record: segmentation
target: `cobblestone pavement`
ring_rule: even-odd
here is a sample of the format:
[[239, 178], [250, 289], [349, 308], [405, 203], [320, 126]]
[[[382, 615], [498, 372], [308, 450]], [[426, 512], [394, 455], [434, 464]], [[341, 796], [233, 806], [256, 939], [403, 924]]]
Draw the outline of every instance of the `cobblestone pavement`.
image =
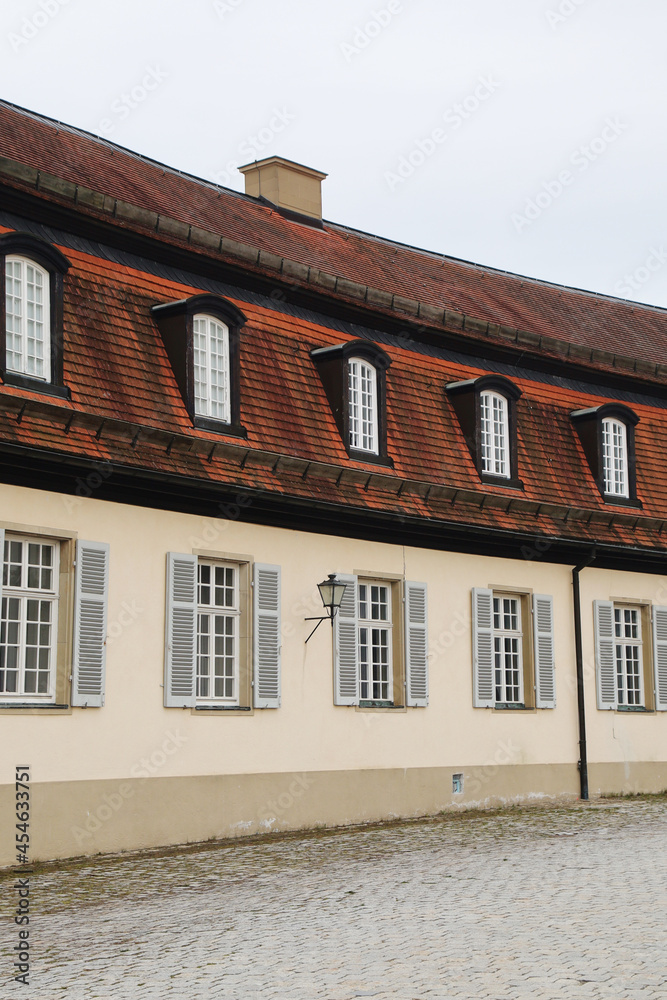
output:
[[578, 998], [667, 998], [667, 799], [612, 800], [588, 806], [455, 816], [390, 826], [211, 846], [147, 856], [126, 856], [49, 868], [32, 876], [31, 969], [29, 989], [12, 981], [10, 954], [17, 939], [9, 872], [2, 879], [0, 996], [43, 1000], [142, 1000], [146, 998], [349, 1000], [359, 997], [442, 1000], [449, 998], [505, 1000]]

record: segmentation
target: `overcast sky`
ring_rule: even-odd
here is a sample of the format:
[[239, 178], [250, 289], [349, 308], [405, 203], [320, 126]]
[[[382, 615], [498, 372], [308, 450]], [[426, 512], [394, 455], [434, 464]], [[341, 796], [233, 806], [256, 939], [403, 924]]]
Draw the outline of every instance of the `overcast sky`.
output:
[[14, 103], [92, 132], [185, 171], [243, 191], [243, 179], [235, 167], [276, 153], [329, 173], [323, 185], [324, 215], [327, 219], [427, 249], [536, 277], [667, 307], [667, 211], [665, 193], [667, 62], [667, 3], [656, 0], [245, 0], [5, 0], [0, 9], [2, 97]]

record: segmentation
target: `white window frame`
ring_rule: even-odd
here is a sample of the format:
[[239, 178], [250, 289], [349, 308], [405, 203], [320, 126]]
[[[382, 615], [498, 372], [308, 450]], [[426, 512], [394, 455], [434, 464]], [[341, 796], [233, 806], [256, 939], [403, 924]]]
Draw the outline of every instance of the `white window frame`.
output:
[[[196, 415], [206, 417], [226, 423], [231, 423], [231, 391], [230, 338], [228, 325], [214, 315], [199, 313], [193, 316], [194, 407]], [[222, 342], [222, 353], [214, 353], [213, 348], [216, 341]], [[203, 344], [198, 344], [198, 338], [203, 340]], [[214, 400], [216, 394], [220, 397]]]
[[[197, 563], [197, 607], [196, 630], [195, 683], [195, 704], [204, 706], [219, 705], [240, 706], [240, 565], [236, 563], [209, 559], [199, 557]], [[231, 681], [233, 690], [231, 695], [210, 693], [215, 680], [213, 661], [216, 655], [212, 645], [215, 640], [215, 618], [221, 618], [231, 623], [231, 637], [233, 644]], [[217, 568], [233, 571], [233, 606], [226, 605], [216, 605], [213, 601], [215, 584], [213, 580]], [[201, 571], [204, 566], [211, 569], [211, 600], [207, 605], [201, 601], [202, 584], [201, 579]], [[209, 694], [200, 695], [200, 685], [203, 678], [201, 669], [202, 659], [204, 655], [209, 657], [209, 671], [206, 678], [209, 684]], [[202, 616], [209, 617], [209, 632], [205, 634], [202, 628]], [[204, 637], [209, 639], [208, 653], [204, 654], [202, 648]], [[225, 674], [223, 681], [228, 679]]]
[[[614, 655], [617, 707], [626, 708], [645, 708], [642, 623], [642, 606], [614, 603]], [[636, 629], [636, 634], [632, 635], [632, 628]], [[626, 634], [629, 626], [630, 634]], [[631, 679], [634, 683], [630, 686]]]
[[509, 432], [509, 401], [504, 395], [490, 391], [480, 392], [480, 448], [482, 473], [509, 479], [511, 475], [511, 462]]
[[[393, 616], [392, 612], [393, 596], [393, 584], [385, 580], [360, 578], [358, 582], [357, 602], [358, 618], [359, 698], [360, 703], [393, 704]], [[386, 668], [386, 679], [375, 679], [373, 668], [373, 650], [380, 652], [385, 648], [387, 657]], [[374, 586], [386, 591], [386, 602], [371, 600]], [[372, 617], [372, 610], [374, 603], [380, 608], [381, 604], [386, 608], [387, 618]], [[386, 697], [374, 697], [374, 688], [376, 684], [386, 688]], [[379, 635], [376, 639], [372, 633], [385, 633], [384, 645]], [[362, 652], [364, 646], [369, 650], [365, 661]], [[366, 617], [362, 617], [362, 607], [365, 603]], [[364, 680], [364, 667], [366, 667], [368, 675]], [[366, 642], [361, 640], [366, 632]], [[365, 587], [365, 597], [361, 594]]]
[[[5, 533], [5, 549], [13, 542], [22, 542], [21, 586], [9, 584], [9, 575], [5, 584], [5, 554], [3, 550], [2, 573], [2, 607], [0, 611], [0, 636], [4, 633], [5, 641], [1, 644], [6, 649], [7, 627], [2, 611], [4, 607], [9, 611], [9, 600], [19, 599], [20, 603], [18, 649], [18, 675], [16, 692], [0, 691], [0, 703], [40, 704], [54, 701], [57, 675], [57, 659], [59, 596], [60, 548], [56, 540], [37, 536]], [[30, 599], [50, 604], [50, 643], [41, 647], [49, 650], [49, 675], [47, 692], [25, 692], [27, 633], [28, 626], [27, 613], [27, 604]], [[52, 586], [48, 588], [27, 587], [28, 556], [30, 544], [50, 547], [52, 551], [51, 580]]]
[[[492, 601], [494, 674], [494, 704], [525, 705], [524, 682], [523, 645], [524, 637], [522, 615], [522, 599], [520, 595], [494, 591]], [[508, 627], [505, 620], [506, 611], [504, 605], [508, 600], [516, 609], [509, 614], [516, 617], [516, 628]], [[509, 684], [507, 679], [508, 657], [516, 657], [516, 662], [510, 668], [518, 677]], [[500, 602], [499, 617], [500, 621], [499, 628], [496, 624], [496, 601]], [[518, 698], [507, 698], [509, 688], [518, 693]], [[513, 644], [515, 649], [507, 648]]]
[[349, 444], [352, 449], [378, 455], [379, 450], [378, 405], [378, 381], [377, 370], [371, 363], [359, 357], [350, 357], [348, 361], [349, 427]]
[[[5, 313], [6, 337], [5, 360], [6, 370], [45, 382], [51, 382], [51, 277], [50, 272], [30, 258], [19, 255], [8, 255], [5, 259]], [[42, 303], [29, 302], [29, 269], [33, 269], [36, 275], [41, 276]], [[31, 306], [37, 306], [42, 309], [41, 326], [41, 336], [29, 338], [29, 324], [35, 319], [29, 315]], [[41, 359], [36, 353], [31, 357], [28, 352], [30, 338], [36, 344], [41, 344]], [[10, 299], [20, 303], [20, 314], [18, 318], [9, 308]], [[15, 266], [20, 264], [21, 272], [18, 278], [8, 272]], [[20, 289], [18, 297], [10, 286], [15, 281], [19, 283]], [[18, 320], [18, 330], [9, 330], [10, 320]], [[35, 370], [36, 362], [41, 362], [43, 370], [41, 374]], [[10, 353], [19, 357], [20, 361], [9, 362]], [[14, 340], [19, 337], [18, 351], [13, 346]], [[12, 348], [8, 347], [11, 338]]]
[[629, 498], [629, 462], [627, 432], [627, 425], [622, 421], [612, 417], [602, 419], [602, 448], [603, 486], [604, 494], [608, 496]]

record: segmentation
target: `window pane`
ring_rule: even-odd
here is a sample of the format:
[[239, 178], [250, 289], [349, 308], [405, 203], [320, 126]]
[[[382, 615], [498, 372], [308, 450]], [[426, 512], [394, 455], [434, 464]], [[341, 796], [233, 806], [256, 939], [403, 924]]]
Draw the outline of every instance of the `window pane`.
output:
[[481, 438], [480, 443], [482, 472], [510, 478], [508, 419], [508, 406], [507, 401], [504, 397], [494, 393], [481, 393], [480, 398], [480, 428]]
[[230, 390], [229, 333], [227, 327], [214, 317], [200, 315], [193, 318], [193, 336], [195, 391], [195, 412], [200, 415], [207, 416], [227, 422], [231, 421]]
[[24, 258], [7, 258], [5, 263], [6, 281], [6, 360], [8, 369], [41, 379], [50, 379], [49, 284], [49, 274], [32, 261]]
[[348, 360], [349, 437], [350, 447], [376, 454], [378, 453], [377, 374], [373, 366], [358, 358]]
[[626, 425], [620, 421], [608, 418], [602, 421], [602, 451], [604, 492], [608, 495], [629, 497], [627, 446], [627, 436]]

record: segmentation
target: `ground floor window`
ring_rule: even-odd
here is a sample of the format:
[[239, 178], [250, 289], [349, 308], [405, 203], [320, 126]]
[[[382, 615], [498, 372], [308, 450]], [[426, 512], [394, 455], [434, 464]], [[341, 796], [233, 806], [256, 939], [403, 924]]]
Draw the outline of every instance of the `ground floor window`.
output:
[[640, 607], [614, 605], [614, 624], [617, 701], [618, 706], [644, 706], [643, 687], [642, 627]]
[[515, 596], [499, 595], [493, 594], [495, 698], [497, 703], [518, 704], [523, 703], [523, 661], [522, 654], [523, 636], [521, 618], [521, 600]]
[[58, 610], [59, 551], [57, 543], [38, 539], [7, 534], [4, 543], [1, 610], [0, 615], [0, 697], [9, 700], [34, 701], [50, 700], [54, 697]]
[[197, 703], [220, 703], [239, 704], [239, 626], [240, 612], [239, 589], [239, 569], [237, 565], [200, 560], [198, 564], [198, 581], [196, 692]]
[[358, 589], [359, 653], [360, 702], [393, 702], [392, 656], [392, 615], [391, 584], [375, 581], [360, 581]]

